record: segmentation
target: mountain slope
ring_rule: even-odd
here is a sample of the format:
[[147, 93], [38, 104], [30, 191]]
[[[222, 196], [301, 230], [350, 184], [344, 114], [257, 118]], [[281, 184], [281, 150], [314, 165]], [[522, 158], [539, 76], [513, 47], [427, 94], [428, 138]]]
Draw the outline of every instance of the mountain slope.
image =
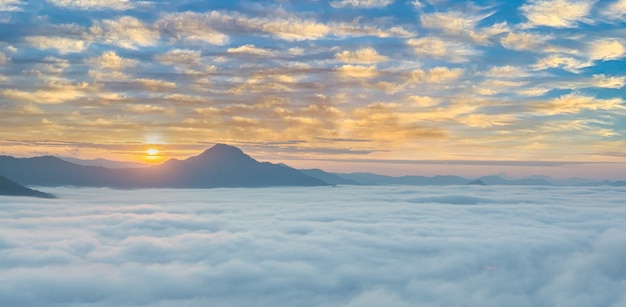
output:
[[27, 196], [43, 198], [53, 198], [55, 197], [51, 194], [46, 193], [25, 187], [3, 176], [0, 176], [0, 195], [5, 196]]

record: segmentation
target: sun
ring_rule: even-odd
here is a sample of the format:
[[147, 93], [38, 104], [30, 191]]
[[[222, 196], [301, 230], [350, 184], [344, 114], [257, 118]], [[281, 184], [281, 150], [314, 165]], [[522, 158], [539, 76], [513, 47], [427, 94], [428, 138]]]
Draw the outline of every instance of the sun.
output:
[[157, 155], [159, 152], [159, 150], [154, 148], [151, 148], [146, 151], [148, 155], [153, 156]]

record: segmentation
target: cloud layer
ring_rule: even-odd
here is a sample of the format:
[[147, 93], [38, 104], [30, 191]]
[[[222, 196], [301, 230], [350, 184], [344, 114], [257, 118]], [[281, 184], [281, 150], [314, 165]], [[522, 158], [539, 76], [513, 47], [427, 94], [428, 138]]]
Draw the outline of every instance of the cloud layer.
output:
[[106, 189], [51, 189], [62, 198], [53, 201], [3, 197], [0, 226], [0, 305], [7, 306], [172, 306], [416, 306], [554, 306], [620, 306], [626, 304], [626, 230], [622, 188], [434, 187], [399, 187], [280, 188], [258, 189], [168, 190], [113, 191]]

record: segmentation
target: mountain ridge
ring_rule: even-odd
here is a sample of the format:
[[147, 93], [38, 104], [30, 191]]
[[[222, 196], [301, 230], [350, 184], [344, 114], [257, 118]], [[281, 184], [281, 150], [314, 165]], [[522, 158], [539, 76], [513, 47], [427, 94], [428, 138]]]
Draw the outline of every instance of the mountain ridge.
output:
[[12, 180], [11, 180], [4, 176], [0, 176], [0, 196], [26, 196], [42, 198], [55, 198], [55, 196], [51, 194], [28, 188]]
[[237, 187], [300, 186], [333, 185], [413, 185], [417, 186], [438, 185], [466, 185], [476, 181], [487, 185], [567, 186], [595, 186], [599, 185], [618, 186], [626, 186], [626, 181], [596, 181], [579, 178], [561, 179], [554, 179], [544, 176], [536, 176], [514, 179], [494, 175], [471, 178], [450, 175], [426, 176], [388, 176], [365, 172], [357, 173], [332, 173], [317, 169], [308, 169], [298, 170], [282, 163], [259, 162], [236, 147], [220, 143], [205, 150], [200, 154], [183, 159], [172, 158], [159, 165], [136, 168], [111, 168], [89, 165], [79, 165], [54, 156], [46, 156], [27, 158], [17, 158], [9, 156], [0, 156], [0, 174], [29, 185], [46, 186], [58, 186], [63, 185], [123, 188], [192, 188]]
[[182, 160], [171, 159], [162, 164], [143, 168], [110, 169], [102, 167], [77, 165], [52, 156], [48, 156], [29, 158], [16, 158], [8, 156], [0, 156], [0, 175], [10, 176], [23, 183], [42, 186], [80, 186], [126, 188], [195, 188], [240, 187], [295, 186], [322, 186], [328, 184], [322, 180], [308, 176], [295, 169], [266, 162], [259, 162], [244, 153], [238, 148], [224, 144], [217, 144], [199, 155]]

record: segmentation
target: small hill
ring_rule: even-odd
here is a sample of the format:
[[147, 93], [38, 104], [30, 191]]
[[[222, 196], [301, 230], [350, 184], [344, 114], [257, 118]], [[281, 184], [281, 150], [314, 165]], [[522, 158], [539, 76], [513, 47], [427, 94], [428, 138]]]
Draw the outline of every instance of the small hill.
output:
[[3, 176], [0, 176], [0, 195], [5, 196], [26, 196], [44, 198], [56, 198], [52, 194], [46, 193], [28, 188], [21, 185]]

